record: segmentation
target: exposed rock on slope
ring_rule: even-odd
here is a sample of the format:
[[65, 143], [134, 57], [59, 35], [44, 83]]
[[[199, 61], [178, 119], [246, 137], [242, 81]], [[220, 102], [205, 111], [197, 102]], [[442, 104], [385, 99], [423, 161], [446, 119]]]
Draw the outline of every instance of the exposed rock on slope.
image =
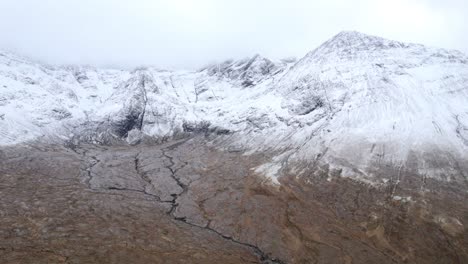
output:
[[237, 61], [229, 60], [220, 64], [212, 65], [202, 70], [207, 71], [210, 76], [215, 76], [230, 79], [242, 87], [247, 87], [254, 86], [264, 80], [282, 72], [286, 67], [286, 63], [280, 62], [275, 63], [270, 60], [259, 55], [252, 56], [254, 57]]

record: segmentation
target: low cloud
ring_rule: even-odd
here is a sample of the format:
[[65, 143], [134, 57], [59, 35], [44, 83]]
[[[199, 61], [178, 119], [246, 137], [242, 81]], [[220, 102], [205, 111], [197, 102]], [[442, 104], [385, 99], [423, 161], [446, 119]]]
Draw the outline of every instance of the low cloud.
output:
[[258, 53], [275, 59], [294, 56], [300, 57], [342, 30], [353, 30], [403, 41], [416, 42], [438, 47], [459, 49], [468, 54], [468, 26], [465, 17], [468, 5], [463, 1], [408, 0], [378, 1], [366, 0], [346, 1], [342, 0], [320, 1], [292, 0], [225, 1], [205, 0], [177, 0], [165, 1], [143, 0], [128, 1], [122, 0], [83, 0], [79, 1], [45, 0], [5, 0], [0, 3], [1, 14], [0, 19], [0, 49], [8, 49], [53, 64], [90, 64], [102, 66], [134, 67], [140, 65], [153, 65], [163, 68], [195, 68], [211, 62], [232, 58], [246, 57]]

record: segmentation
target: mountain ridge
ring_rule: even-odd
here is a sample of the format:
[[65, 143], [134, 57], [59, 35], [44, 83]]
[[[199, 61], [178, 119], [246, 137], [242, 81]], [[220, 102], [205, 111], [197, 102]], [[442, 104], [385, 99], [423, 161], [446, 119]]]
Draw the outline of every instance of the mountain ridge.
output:
[[[258, 170], [275, 183], [285, 159], [299, 164], [294, 169], [300, 171], [311, 158], [321, 156], [316, 162], [342, 171], [342, 175], [370, 183], [386, 182], [371, 171], [380, 170], [383, 164], [400, 165], [438, 179], [465, 182], [463, 174], [468, 168], [448, 169], [454, 162], [462, 164], [467, 161], [468, 117], [468, 59], [462, 52], [431, 48], [418, 44], [409, 44], [345, 30], [296, 61], [273, 61], [257, 55], [247, 59], [235, 60], [209, 66], [197, 71], [163, 71], [150, 67], [137, 68], [131, 71], [78, 66], [47, 66], [4, 56], [0, 60], [0, 75], [2, 86], [0, 97], [0, 145], [16, 144], [37, 139], [104, 144], [121, 141], [133, 144], [146, 140], [157, 140], [194, 133], [213, 134], [213, 140], [225, 142], [220, 147], [243, 149], [246, 153], [263, 152], [280, 153]], [[438, 160], [446, 160], [447, 164], [439, 168]]]

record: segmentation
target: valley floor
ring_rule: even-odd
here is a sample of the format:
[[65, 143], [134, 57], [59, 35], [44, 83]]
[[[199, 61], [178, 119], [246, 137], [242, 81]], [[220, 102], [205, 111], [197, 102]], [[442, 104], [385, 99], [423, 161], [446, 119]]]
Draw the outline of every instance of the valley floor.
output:
[[279, 179], [280, 185], [273, 184], [252, 169], [265, 162], [267, 157], [258, 154], [244, 155], [240, 152], [223, 152], [207, 146], [203, 139], [193, 138], [156, 145], [141, 144], [136, 146], [97, 146], [91, 145], [67, 146], [36, 144], [4, 148], [0, 150], [0, 262], [5, 263], [348, 263], [468, 263], [468, 232], [464, 226], [468, 221], [468, 192], [464, 186], [404, 175], [398, 184], [378, 187], [364, 184], [344, 178], [329, 179], [326, 175], [309, 177], [286, 174]]

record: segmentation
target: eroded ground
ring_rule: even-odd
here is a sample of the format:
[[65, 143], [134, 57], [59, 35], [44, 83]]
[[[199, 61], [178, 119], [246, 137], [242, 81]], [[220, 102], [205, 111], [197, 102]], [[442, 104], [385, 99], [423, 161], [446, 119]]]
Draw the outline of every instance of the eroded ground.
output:
[[267, 158], [261, 155], [246, 156], [239, 152], [224, 152], [208, 147], [201, 138], [171, 142], [159, 145], [117, 146], [101, 146], [83, 145], [71, 148], [38, 144], [12, 148], [3, 148], [0, 154], [0, 263], [382, 263], [468, 263], [468, 233], [465, 226], [468, 222], [467, 187], [424, 179], [423, 186], [419, 176], [404, 171], [398, 185], [372, 187], [339, 177], [330, 178], [325, 168], [318, 168], [300, 177], [291, 173], [280, 178], [281, 185], [272, 184], [251, 169], [265, 162]]

